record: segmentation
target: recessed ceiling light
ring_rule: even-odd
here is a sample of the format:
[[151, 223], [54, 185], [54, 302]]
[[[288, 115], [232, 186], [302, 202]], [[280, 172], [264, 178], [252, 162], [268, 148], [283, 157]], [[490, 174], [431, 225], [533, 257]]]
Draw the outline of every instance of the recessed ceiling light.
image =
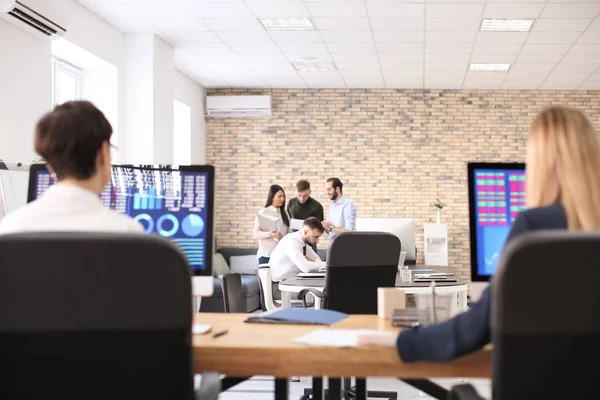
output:
[[309, 31], [316, 30], [310, 18], [308, 17], [259, 17], [259, 22], [260, 21], [267, 31]]
[[535, 19], [483, 19], [480, 30], [483, 31], [493, 31], [516, 32], [525, 32], [529, 31]]
[[304, 62], [292, 62], [293, 66], [299, 71], [336, 71], [335, 65], [332, 63], [326, 63]]
[[492, 72], [507, 72], [509, 69], [511, 64], [490, 64], [483, 63], [481, 64], [470, 64], [469, 69], [469, 71]]

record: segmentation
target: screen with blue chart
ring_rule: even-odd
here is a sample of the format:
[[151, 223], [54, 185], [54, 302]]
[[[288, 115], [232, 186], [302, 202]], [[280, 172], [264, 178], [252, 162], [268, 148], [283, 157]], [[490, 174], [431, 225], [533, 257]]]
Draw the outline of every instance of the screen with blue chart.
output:
[[[100, 195], [101, 202], [107, 207], [127, 215], [142, 224], [147, 234], [156, 234], [171, 240], [181, 248], [187, 257], [189, 263], [197, 275], [209, 274], [212, 257], [212, 202], [214, 171], [211, 166], [196, 166], [162, 167], [121, 165], [123, 166], [113, 166], [111, 180]], [[41, 196], [49, 187], [58, 182], [45, 167], [38, 167], [34, 174], [32, 169], [30, 188], [28, 201], [32, 201]]]
[[468, 174], [471, 241], [471, 276], [473, 281], [486, 281], [494, 273], [499, 258], [511, 228], [519, 212], [526, 208], [525, 171], [525, 165], [517, 163], [468, 163]]

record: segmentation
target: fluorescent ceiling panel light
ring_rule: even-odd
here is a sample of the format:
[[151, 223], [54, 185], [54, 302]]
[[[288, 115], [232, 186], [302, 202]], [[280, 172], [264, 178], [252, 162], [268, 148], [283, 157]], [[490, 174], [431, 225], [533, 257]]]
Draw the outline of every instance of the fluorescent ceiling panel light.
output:
[[267, 31], [311, 31], [316, 30], [309, 17], [259, 17], [259, 21], [260, 21]]
[[533, 23], [535, 19], [483, 19], [480, 30], [483, 31], [515, 32], [526, 32], [530, 30]]
[[297, 71], [336, 71], [336, 66], [332, 63], [325, 63], [305, 62], [292, 62], [293, 66], [295, 67]]
[[507, 72], [509, 69], [511, 64], [490, 64], [482, 63], [480, 64], [470, 64], [469, 69], [469, 71], [490, 72]]

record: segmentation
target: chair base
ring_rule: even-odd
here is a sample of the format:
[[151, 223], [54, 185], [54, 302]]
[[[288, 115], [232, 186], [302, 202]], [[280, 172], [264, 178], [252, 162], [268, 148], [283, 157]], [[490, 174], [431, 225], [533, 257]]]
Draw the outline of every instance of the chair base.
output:
[[[380, 398], [392, 400], [397, 400], [398, 396], [397, 392], [377, 391], [367, 391], [367, 398]], [[344, 400], [355, 400], [356, 396], [355, 387], [353, 387], [344, 393]], [[313, 395], [313, 389], [304, 389], [304, 395], [300, 396], [299, 400], [310, 400]], [[325, 388], [323, 398], [326, 400], [329, 398], [327, 389]]]

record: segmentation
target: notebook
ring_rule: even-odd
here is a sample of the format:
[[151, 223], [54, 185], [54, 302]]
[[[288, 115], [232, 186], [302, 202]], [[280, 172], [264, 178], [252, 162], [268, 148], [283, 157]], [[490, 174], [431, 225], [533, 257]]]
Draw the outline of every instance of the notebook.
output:
[[330, 310], [321, 310], [298, 308], [286, 308], [259, 314], [254, 314], [246, 319], [245, 322], [254, 323], [294, 324], [304, 324], [331, 325], [347, 317], [347, 314]]
[[280, 226], [280, 222], [279, 218], [267, 215], [259, 214], [258, 215], [258, 219], [260, 230], [264, 231], [269, 232], [273, 230], [279, 232], [281, 231]]

